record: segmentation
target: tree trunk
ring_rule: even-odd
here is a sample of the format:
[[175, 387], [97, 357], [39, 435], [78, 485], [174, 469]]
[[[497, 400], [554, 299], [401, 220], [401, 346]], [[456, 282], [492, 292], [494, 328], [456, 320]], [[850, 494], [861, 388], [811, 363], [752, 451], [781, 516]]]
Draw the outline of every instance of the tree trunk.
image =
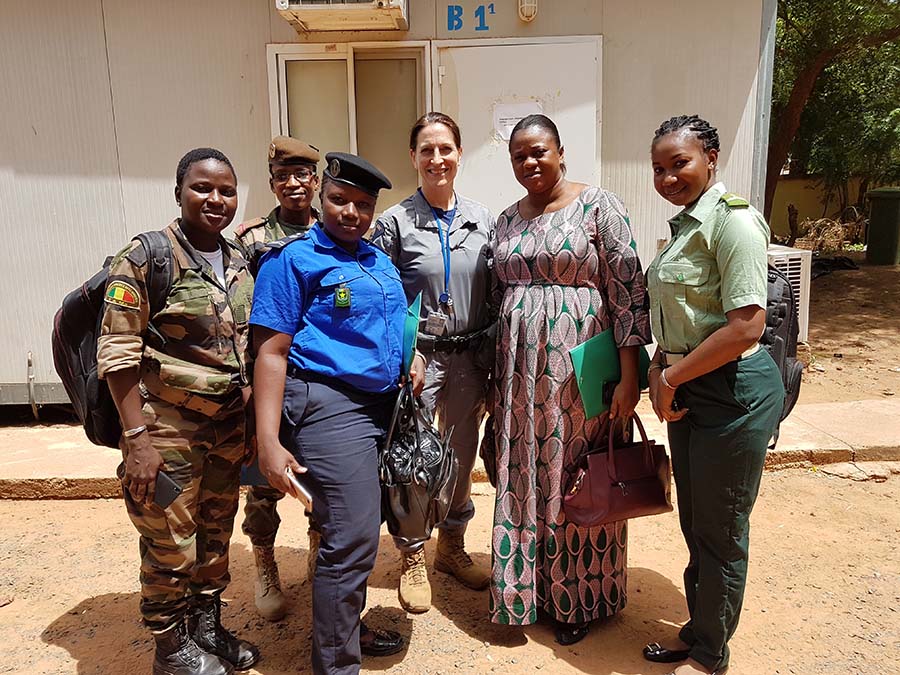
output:
[[770, 218], [776, 187], [795, 135], [799, 127], [802, 114], [819, 76], [826, 65], [837, 53], [833, 50], [827, 50], [819, 54], [798, 74], [787, 103], [774, 122], [775, 129], [768, 150], [765, 191], [764, 215], [767, 220]]

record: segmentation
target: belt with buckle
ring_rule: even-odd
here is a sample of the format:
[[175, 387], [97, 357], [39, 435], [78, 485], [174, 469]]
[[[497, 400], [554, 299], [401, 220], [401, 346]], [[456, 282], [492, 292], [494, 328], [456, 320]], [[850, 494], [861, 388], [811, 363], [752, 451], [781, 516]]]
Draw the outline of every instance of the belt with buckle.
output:
[[[666, 366], [671, 366], [678, 362], [687, 356], [687, 353], [673, 353], [662, 351], [664, 364]], [[760, 347], [759, 343], [756, 343], [738, 356], [736, 360], [746, 359], [756, 353]]]
[[417, 339], [416, 348], [425, 353], [442, 352], [462, 352], [471, 347], [489, 331], [490, 327], [467, 334], [447, 337], [425, 335], [420, 333]]

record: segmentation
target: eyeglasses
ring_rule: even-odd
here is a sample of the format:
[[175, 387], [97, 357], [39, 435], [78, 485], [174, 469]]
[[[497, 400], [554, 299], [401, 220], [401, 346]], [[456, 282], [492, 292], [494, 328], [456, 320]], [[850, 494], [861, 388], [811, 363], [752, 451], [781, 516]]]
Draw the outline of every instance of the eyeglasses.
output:
[[272, 178], [277, 183], [287, 183], [293, 176], [299, 183], [308, 183], [316, 176], [316, 172], [309, 168], [304, 167], [291, 171], [280, 171], [273, 173]]

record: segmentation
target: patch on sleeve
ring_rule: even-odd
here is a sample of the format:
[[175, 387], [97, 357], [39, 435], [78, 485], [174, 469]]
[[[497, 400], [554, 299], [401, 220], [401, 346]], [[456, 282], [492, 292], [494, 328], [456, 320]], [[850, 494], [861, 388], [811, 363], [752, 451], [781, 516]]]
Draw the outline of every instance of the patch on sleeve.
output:
[[123, 281], [117, 280], [110, 283], [107, 288], [106, 294], [104, 299], [106, 303], [130, 309], [140, 309], [140, 297], [135, 287]]

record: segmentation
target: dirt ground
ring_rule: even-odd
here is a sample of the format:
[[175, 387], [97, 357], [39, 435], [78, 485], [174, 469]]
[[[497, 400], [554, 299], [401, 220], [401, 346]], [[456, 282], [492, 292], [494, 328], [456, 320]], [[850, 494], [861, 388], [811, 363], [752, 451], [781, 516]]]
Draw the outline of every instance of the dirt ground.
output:
[[800, 347], [800, 356], [810, 365], [804, 373], [800, 403], [835, 402], [879, 398], [900, 394], [900, 267], [872, 266], [861, 265], [860, 270], [840, 270], [812, 281], [808, 347]]
[[[766, 474], [753, 522], [750, 579], [740, 627], [732, 643], [732, 674], [900, 674], [900, 475], [883, 482], [859, 482], [833, 477], [821, 470], [795, 469]], [[148, 673], [153, 643], [138, 621], [137, 540], [120, 501], [76, 501], [0, 502], [0, 637], [2, 670], [17, 673]], [[487, 620], [488, 595], [466, 590], [441, 573], [432, 573], [434, 608], [424, 616], [405, 615], [396, 599], [398, 556], [385, 532], [369, 588], [369, 623], [394, 629], [411, 639], [407, 651], [395, 657], [365, 661], [364, 671], [400, 673], [522, 673], [663, 674], [670, 669], [642, 661], [641, 645], [671, 636], [686, 618], [681, 577], [686, 557], [675, 514], [632, 521], [629, 542], [628, 606], [620, 615], [597, 626], [583, 642], [567, 649], [554, 644], [551, 629], [543, 624], [523, 629], [492, 626]], [[900, 267], [864, 267], [857, 271], [839, 271], [813, 281], [809, 341], [800, 354], [808, 363], [800, 402], [842, 401], [886, 397], [900, 390]], [[264, 657], [255, 673], [271, 675], [309, 671], [310, 584], [305, 579], [306, 548], [305, 521], [297, 504], [285, 501], [281, 510], [285, 521], [277, 544], [284, 585], [294, 604], [287, 619], [274, 625], [257, 618], [253, 608], [252, 551], [238, 528], [232, 544], [232, 583], [227, 593], [226, 624], [261, 647]], [[486, 492], [476, 497], [477, 515], [470, 532], [470, 548], [481, 562], [488, 563], [491, 501]], [[28, 420], [28, 410], [0, 408], [0, 427]], [[64, 422], [58, 411], [44, 410], [50, 424]]]
[[[753, 522], [750, 579], [740, 627], [733, 641], [732, 674], [884, 674], [900, 672], [896, 656], [900, 643], [900, 475], [883, 482], [854, 482], [817, 471], [797, 469], [766, 474]], [[0, 609], [0, 642], [5, 673], [148, 673], [153, 643], [138, 621], [137, 538], [119, 501], [67, 501], [0, 502], [0, 595], [12, 601]], [[488, 595], [465, 589], [446, 576], [432, 572], [434, 609], [415, 617], [400, 611], [396, 596], [398, 555], [385, 533], [369, 590], [369, 623], [397, 630], [411, 640], [408, 649], [397, 657], [365, 660], [364, 672], [419, 673], [522, 673], [663, 674], [668, 668], [642, 661], [639, 650], [646, 642], [670, 637], [686, 616], [680, 573], [687, 559], [674, 514], [632, 521], [629, 539], [628, 605], [621, 614], [596, 626], [583, 642], [566, 649], [555, 644], [549, 626], [539, 625], [523, 629], [494, 626], [487, 621]], [[258, 618], [253, 609], [252, 554], [245, 536], [236, 534], [231, 547], [233, 581], [226, 594], [225, 623], [261, 647], [263, 658], [254, 672], [269, 675], [310, 671], [310, 585], [305, 578], [306, 547], [304, 518], [296, 502], [285, 502], [277, 552], [285, 587], [293, 602], [291, 613], [280, 623], [270, 624]], [[491, 498], [480, 494], [469, 541], [476, 558], [488, 562]]]

